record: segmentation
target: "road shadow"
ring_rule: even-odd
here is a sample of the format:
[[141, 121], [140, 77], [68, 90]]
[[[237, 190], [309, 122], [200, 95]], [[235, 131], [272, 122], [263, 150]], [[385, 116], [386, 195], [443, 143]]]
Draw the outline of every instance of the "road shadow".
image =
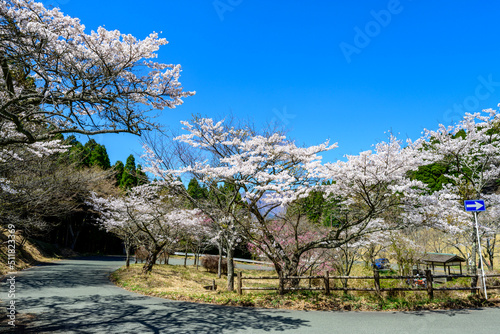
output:
[[24, 333], [49, 333], [53, 332], [68, 333], [175, 333], [179, 334], [196, 333], [230, 333], [241, 330], [286, 331], [310, 326], [307, 321], [287, 316], [285, 311], [273, 311], [251, 308], [233, 307], [170, 301], [136, 295], [126, 295], [108, 296], [93, 295], [86, 297], [69, 298], [65, 297], [37, 298], [27, 298], [23, 300], [23, 308], [38, 308], [43, 305], [42, 312], [37, 312], [37, 319], [25, 325]]
[[106, 256], [100, 255], [90, 255], [88, 256], [78, 256], [69, 258], [66, 260], [73, 260], [90, 261], [109, 262], [114, 262], [119, 261], [125, 263], [126, 257], [122, 255], [104, 255]]
[[[91, 288], [110, 284], [109, 279], [109, 273], [121, 266], [122, 257], [84, 257], [78, 258], [67, 259], [61, 262], [44, 263], [15, 274], [18, 287], [22, 291], [36, 290], [48, 287], [62, 289], [68, 288], [87, 287]], [[6, 276], [3, 281], [7, 278]]]

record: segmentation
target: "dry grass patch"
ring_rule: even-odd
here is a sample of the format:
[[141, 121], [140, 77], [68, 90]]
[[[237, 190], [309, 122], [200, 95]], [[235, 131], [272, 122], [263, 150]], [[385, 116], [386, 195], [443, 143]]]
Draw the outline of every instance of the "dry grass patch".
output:
[[[201, 268], [197, 270], [194, 266], [156, 265], [150, 275], [141, 274], [142, 265], [136, 264], [127, 269], [123, 267], [113, 273], [111, 277], [116, 284], [128, 290], [147, 295], [179, 300], [223, 305], [246, 306], [303, 310], [352, 310], [375, 311], [442, 309], [475, 307], [500, 305], [500, 300], [496, 297], [486, 301], [466, 293], [459, 293], [451, 295], [437, 293], [435, 300], [429, 301], [425, 292], [409, 292], [394, 296], [383, 295], [381, 299], [373, 293], [333, 293], [328, 297], [321, 291], [299, 291], [281, 296], [275, 291], [244, 291], [242, 295], [226, 291], [226, 276], [217, 279], [215, 274], [210, 273]], [[244, 280], [244, 287], [261, 286], [277, 287], [277, 280], [255, 280]], [[243, 270], [243, 277], [276, 276], [275, 272], [251, 270]], [[210, 291], [202, 288], [211, 284], [214, 279], [218, 287], [217, 291]], [[301, 284], [308, 284], [306, 279]]]
[[[142, 264], [132, 264], [129, 269], [123, 267], [116, 271], [111, 276], [112, 280], [117, 284], [131, 291], [146, 292], [156, 295], [162, 295], [174, 293], [179, 294], [208, 293], [206, 294], [220, 295], [227, 285], [227, 281], [224, 275], [219, 280], [215, 274], [211, 273], [200, 267], [198, 270], [193, 266], [186, 267], [177, 265], [155, 265], [150, 275], [141, 274]], [[269, 276], [269, 272], [257, 271], [255, 270], [250, 273], [245, 271], [244, 276], [260, 276], [266, 274]], [[211, 286], [214, 279], [217, 286], [217, 291], [209, 291], [203, 286]], [[252, 282], [252, 286], [267, 283], [263, 279], [256, 282]]]
[[[20, 246], [23, 241], [19, 235], [16, 235], [16, 249], [15, 254], [16, 270], [22, 270], [32, 266], [37, 263], [52, 262], [60, 258], [55, 253], [55, 248], [48, 244], [39, 241], [31, 243], [28, 239], [21, 248]], [[11, 271], [8, 267], [8, 252], [7, 245], [8, 235], [6, 230], [0, 230], [0, 276], [1, 276]], [[41, 249], [46, 248], [46, 253]]]

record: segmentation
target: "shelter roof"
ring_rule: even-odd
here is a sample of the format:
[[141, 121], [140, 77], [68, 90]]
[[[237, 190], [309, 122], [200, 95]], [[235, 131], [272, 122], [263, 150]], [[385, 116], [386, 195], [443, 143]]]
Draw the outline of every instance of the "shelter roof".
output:
[[459, 256], [454, 254], [438, 253], [426, 253], [420, 260], [421, 262], [428, 263], [440, 263], [459, 262], [465, 262], [465, 259]]

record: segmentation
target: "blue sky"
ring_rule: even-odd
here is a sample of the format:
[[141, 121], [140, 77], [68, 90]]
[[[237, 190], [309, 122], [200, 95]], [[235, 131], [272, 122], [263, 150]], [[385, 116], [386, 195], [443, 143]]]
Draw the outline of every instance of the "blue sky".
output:
[[[448, 125], [461, 118], [464, 112], [496, 107], [500, 100], [500, 27], [498, 18], [500, 3], [492, 1], [425, 1], [421, 0], [379, 1], [282, 1], [230, 0], [186, 1], [46, 0], [44, 5], [57, 5], [66, 14], [80, 18], [89, 30], [102, 26], [143, 38], [153, 31], [160, 32], [170, 43], [159, 51], [159, 62], [182, 64], [181, 82], [186, 90], [196, 90], [196, 95], [186, 99], [184, 104], [176, 109], [163, 111], [159, 122], [178, 129], [180, 120], [188, 120], [193, 113], [219, 118], [230, 113], [239, 118], [250, 119], [258, 125], [273, 121], [288, 127], [290, 136], [300, 144], [311, 145], [320, 143], [327, 139], [339, 143], [339, 148], [325, 154], [324, 161], [336, 161], [346, 154], [356, 154], [387, 138], [384, 132], [390, 130], [402, 137], [418, 138], [424, 128], [436, 129], [439, 123]], [[101, 135], [94, 139], [106, 145], [111, 161], [124, 160], [131, 153], [142, 153], [138, 138], [131, 135]]]

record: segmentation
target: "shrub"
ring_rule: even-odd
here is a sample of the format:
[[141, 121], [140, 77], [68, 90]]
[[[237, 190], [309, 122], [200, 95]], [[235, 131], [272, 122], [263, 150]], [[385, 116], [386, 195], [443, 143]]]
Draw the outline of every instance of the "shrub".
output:
[[[208, 255], [202, 258], [201, 262], [203, 267], [208, 271], [213, 273], [217, 273], [218, 269], [218, 256]], [[222, 258], [222, 267], [221, 269], [223, 274], [227, 274], [227, 260], [224, 258]]]
[[491, 286], [500, 287], [500, 277], [487, 277], [486, 280], [486, 286]]
[[135, 262], [137, 263], [138, 259], [139, 261], [140, 259], [141, 263], [147, 259], [148, 253], [148, 252], [145, 247], [141, 246], [137, 248], [136, 247], [135, 254]]

